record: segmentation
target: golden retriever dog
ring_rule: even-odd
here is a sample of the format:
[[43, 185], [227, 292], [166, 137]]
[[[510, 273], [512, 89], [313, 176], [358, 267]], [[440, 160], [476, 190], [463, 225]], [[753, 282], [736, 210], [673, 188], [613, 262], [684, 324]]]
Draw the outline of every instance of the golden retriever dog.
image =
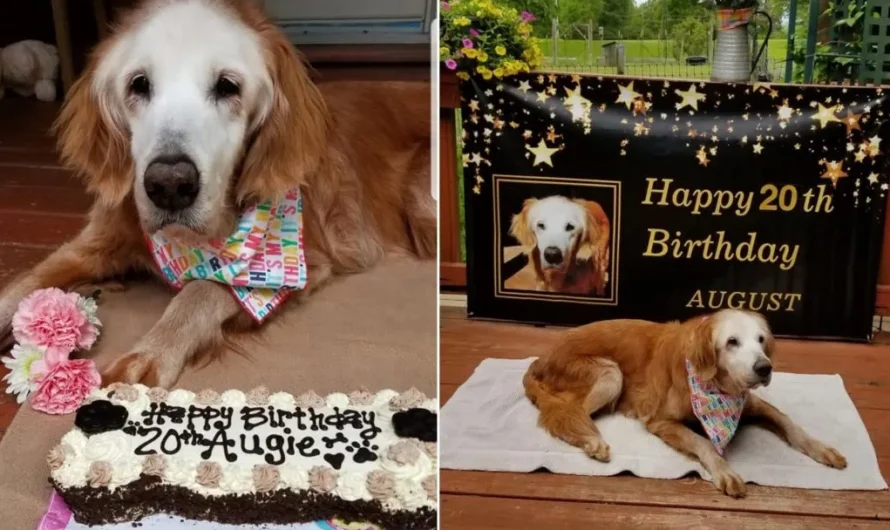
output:
[[[145, 236], [163, 229], [183, 241], [222, 238], [232, 233], [240, 211], [248, 205], [277, 197], [298, 186], [303, 192], [304, 241], [309, 283], [294, 299], [303, 299], [335, 276], [367, 270], [387, 254], [433, 258], [436, 253], [436, 205], [430, 194], [430, 86], [425, 83], [354, 83], [314, 85], [300, 56], [279, 29], [251, 2], [232, 0], [162, 0], [145, 2], [121, 18], [118, 27], [95, 49], [84, 72], [69, 93], [55, 125], [63, 161], [80, 174], [96, 198], [84, 231], [7, 287], [0, 297], [0, 341], [9, 333], [10, 320], [20, 300], [35, 289], [95, 283], [135, 270], [156, 272]], [[151, 330], [103, 372], [104, 384], [119, 381], [165, 386], [174, 384], [185, 365], [200, 355], [219, 351], [231, 332], [248, 332], [256, 326], [224, 284], [199, 280], [186, 283]]]
[[603, 295], [608, 281], [610, 226], [609, 218], [597, 202], [554, 195], [541, 199], [531, 198], [526, 200], [520, 213], [513, 216], [509, 233], [517, 239], [531, 257], [537, 278], [537, 290], [554, 292]]
[[640, 421], [646, 428], [676, 450], [696, 458], [711, 475], [715, 489], [734, 497], [745, 496], [745, 482], [717, 452], [709, 439], [693, 431], [688, 425], [698, 423], [692, 408], [685, 364], [687, 359], [703, 381], [713, 381], [722, 392], [736, 396], [747, 395], [741, 418], [756, 420], [785, 440], [790, 446], [824, 465], [840, 469], [846, 468], [846, 460], [839, 452], [809, 436], [786, 415], [749, 390], [770, 383], [775, 342], [767, 322], [759, 314], [735, 310], [722, 311], [682, 322], [660, 323], [638, 320], [614, 320], [597, 322], [568, 331], [549, 353], [533, 362], [524, 377], [525, 393], [540, 411], [539, 424], [552, 435], [584, 450], [588, 456], [601, 461], [610, 461], [610, 448], [591, 419], [592, 414], [603, 411], [616, 411]]

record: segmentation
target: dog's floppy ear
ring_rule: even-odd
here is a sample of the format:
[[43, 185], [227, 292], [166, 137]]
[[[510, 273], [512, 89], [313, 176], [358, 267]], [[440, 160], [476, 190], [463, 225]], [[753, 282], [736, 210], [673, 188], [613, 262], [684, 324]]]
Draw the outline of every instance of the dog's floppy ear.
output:
[[304, 183], [308, 174], [317, 170], [327, 147], [330, 117], [323, 98], [310, 78], [302, 58], [278, 28], [263, 18], [261, 13], [248, 10], [246, 15], [264, 42], [267, 70], [271, 80], [271, 102], [265, 114], [257, 117], [257, 125], [249, 142], [236, 192], [236, 199], [239, 203], [270, 199]]
[[537, 198], [529, 198], [524, 201], [521, 213], [513, 215], [510, 229], [510, 233], [526, 250], [530, 250], [534, 248], [536, 244], [536, 238], [534, 233], [530, 226], [528, 217], [531, 207], [537, 202]]
[[96, 90], [92, 87], [98, 62], [108, 45], [100, 45], [92, 56], [85, 72], [74, 84], [68, 93], [60, 113], [53, 126], [52, 132], [57, 136], [58, 147], [64, 164], [73, 169], [84, 178], [88, 190], [96, 195], [99, 202], [109, 207], [119, 204], [131, 192], [133, 165], [129, 150], [127, 133], [112, 117], [110, 104], [105, 98], [110, 97], [111, 88]]
[[585, 227], [583, 238], [580, 243], [577, 255], [579, 258], [586, 259], [591, 257], [599, 258], [599, 253], [608, 245], [609, 233], [609, 220], [602, 208], [597, 202], [580, 199], [574, 199], [573, 202], [582, 208], [585, 214]]
[[703, 380], [707, 381], [713, 379], [717, 374], [717, 350], [713, 338], [713, 319], [710, 315], [698, 318], [691, 322], [692, 328], [687, 346], [687, 357], [695, 370]]
[[764, 353], [768, 358], [772, 359], [775, 351], [776, 342], [770, 327], [765, 317], [761, 314], [750, 310], [749, 313], [759, 320], [762, 333], [764, 337], [763, 348]]

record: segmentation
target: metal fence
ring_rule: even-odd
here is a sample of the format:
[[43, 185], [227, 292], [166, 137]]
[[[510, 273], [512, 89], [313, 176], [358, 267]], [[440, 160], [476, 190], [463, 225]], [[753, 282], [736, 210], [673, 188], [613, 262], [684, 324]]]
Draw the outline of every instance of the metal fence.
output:
[[[552, 71], [611, 74], [666, 78], [709, 79], [713, 57], [715, 30], [713, 22], [708, 20], [705, 37], [700, 36], [693, 44], [671, 37], [666, 31], [648, 38], [646, 34], [637, 38], [627, 38], [606, 28], [596, 27], [591, 23], [553, 24], [550, 37], [539, 40], [544, 56], [544, 68]], [[787, 42], [786, 38], [776, 38], [769, 41], [752, 75], [752, 79], [779, 81], [784, 79], [786, 62]], [[761, 28], [751, 27], [752, 58], [763, 42], [766, 33]], [[670, 28], [672, 23], [668, 21], [663, 27]]]

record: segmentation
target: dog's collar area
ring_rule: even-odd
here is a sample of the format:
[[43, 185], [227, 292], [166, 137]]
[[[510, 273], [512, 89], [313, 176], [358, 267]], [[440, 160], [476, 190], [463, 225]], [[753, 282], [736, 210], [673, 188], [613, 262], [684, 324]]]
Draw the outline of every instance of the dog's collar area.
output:
[[194, 280], [209, 280], [228, 285], [241, 306], [258, 322], [262, 322], [294, 291], [305, 288], [308, 278], [302, 234], [302, 198], [299, 189], [295, 188], [278, 200], [261, 203], [245, 209], [233, 233], [225, 239], [195, 245], [173, 239], [162, 231], [150, 235], [147, 239], [154, 260], [165, 280], [176, 288], [181, 288], [186, 282]]
[[704, 381], [697, 372], [688, 358], [685, 364], [690, 393], [693, 412], [700, 422], [709, 439], [719, 454], [723, 454], [727, 446], [737, 431], [746, 400], [747, 392], [743, 392], [740, 396], [734, 396], [721, 391], [713, 381]]

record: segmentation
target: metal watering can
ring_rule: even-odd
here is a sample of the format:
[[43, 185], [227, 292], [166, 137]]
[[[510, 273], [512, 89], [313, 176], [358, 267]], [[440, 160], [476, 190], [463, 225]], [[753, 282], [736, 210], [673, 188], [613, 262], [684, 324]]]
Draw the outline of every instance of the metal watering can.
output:
[[753, 61], [751, 59], [751, 48], [749, 37], [748, 22], [729, 29], [718, 30], [712, 67], [711, 76], [711, 81], [736, 82], [745, 82], [749, 81], [767, 45], [772, 29], [772, 19], [765, 11], [754, 11], [754, 15], [761, 15], [766, 18], [768, 25], [766, 35]]

